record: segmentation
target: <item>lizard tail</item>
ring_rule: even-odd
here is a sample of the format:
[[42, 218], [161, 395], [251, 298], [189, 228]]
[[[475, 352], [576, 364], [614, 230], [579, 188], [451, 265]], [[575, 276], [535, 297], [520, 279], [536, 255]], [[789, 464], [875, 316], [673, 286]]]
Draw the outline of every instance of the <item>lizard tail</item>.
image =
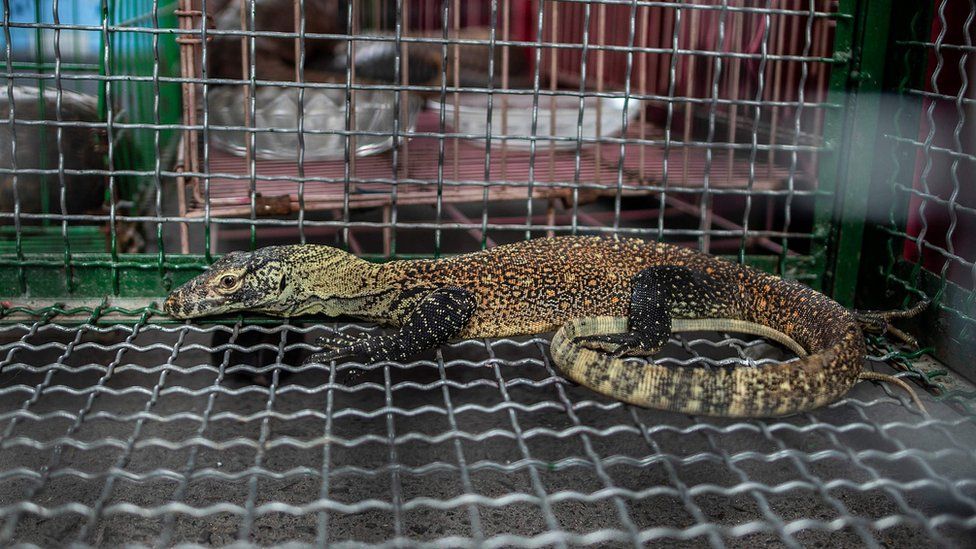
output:
[[744, 288], [738, 294], [738, 305], [726, 311], [732, 318], [674, 318], [671, 328], [676, 331], [717, 330], [761, 335], [777, 341], [797, 352], [800, 359], [756, 367], [714, 367], [659, 364], [637, 358], [617, 357], [579, 345], [574, 338], [587, 335], [622, 333], [628, 330], [628, 318], [611, 316], [578, 318], [565, 324], [554, 335], [551, 346], [552, 359], [567, 377], [597, 392], [635, 405], [692, 414], [731, 417], [766, 417], [787, 415], [816, 408], [840, 398], [857, 382], [866, 352], [864, 341], [856, 316], [825, 296], [799, 284], [783, 281], [767, 275], [759, 275], [761, 293]]

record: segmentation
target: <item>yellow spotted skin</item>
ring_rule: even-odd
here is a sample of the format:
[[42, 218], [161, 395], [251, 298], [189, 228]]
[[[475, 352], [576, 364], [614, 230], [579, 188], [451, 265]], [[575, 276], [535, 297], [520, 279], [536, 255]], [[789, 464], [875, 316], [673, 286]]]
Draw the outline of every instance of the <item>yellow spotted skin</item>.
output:
[[[356, 341], [326, 337], [326, 352], [315, 356], [324, 361], [359, 353], [371, 359], [400, 359], [451, 339], [513, 336], [557, 331], [550, 346], [555, 364], [570, 378], [600, 393], [637, 405], [696, 414], [733, 417], [779, 416], [815, 408], [840, 398], [858, 380], [866, 350], [856, 317], [834, 301], [808, 287], [685, 248], [639, 240], [596, 237], [561, 237], [526, 241], [440, 260], [414, 260], [372, 264], [334, 248], [313, 245], [279, 246], [224, 257], [207, 272], [173, 292], [164, 308], [178, 319], [249, 309], [282, 316], [309, 314], [347, 315], [402, 328], [395, 334]], [[614, 343], [584, 342], [588, 336], [634, 332], [641, 321], [651, 326], [664, 321], [668, 333], [685, 319], [726, 319], [757, 328], [746, 332], [781, 335], [809, 353], [796, 361], [760, 367], [711, 368], [666, 366], [635, 358], [610, 356]], [[666, 296], [667, 303], [646, 314], [638, 310], [646, 296]], [[650, 355], [661, 345], [644, 341], [636, 354]]]

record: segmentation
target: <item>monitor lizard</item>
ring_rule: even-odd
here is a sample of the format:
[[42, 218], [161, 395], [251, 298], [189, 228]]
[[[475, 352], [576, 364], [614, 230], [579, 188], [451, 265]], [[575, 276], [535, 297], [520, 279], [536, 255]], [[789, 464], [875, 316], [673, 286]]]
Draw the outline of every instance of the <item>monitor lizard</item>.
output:
[[[164, 312], [178, 319], [245, 311], [288, 317], [312, 314], [344, 315], [399, 328], [393, 333], [356, 338], [338, 333], [317, 341], [323, 349], [308, 359], [320, 363], [353, 357], [365, 362], [402, 360], [455, 339], [501, 337], [555, 332], [550, 349], [556, 366], [571, 379], [595, 391], [632, 404], [694, 414], [731, 417], [781, 416], [816, 408], [841, 398], [859, 379], [890, 379], [912, 392], [902, 380], [862, 370], [866, 349], [858, 315], [810, 287], [683, 247], [628, 238], [568, 236], [534, 239], [449, 258], [371, 263], [339, 249], [322, 245], [283, 245], [226, 254], [203, 273], [172, 292], [164, 304]], [[799, 355], [799, 359], [757, 367], [720, 368], [662, 365], [639, 358], [653, 356], [675, 331], [707, 330], [755, 334], [781, 343]]]

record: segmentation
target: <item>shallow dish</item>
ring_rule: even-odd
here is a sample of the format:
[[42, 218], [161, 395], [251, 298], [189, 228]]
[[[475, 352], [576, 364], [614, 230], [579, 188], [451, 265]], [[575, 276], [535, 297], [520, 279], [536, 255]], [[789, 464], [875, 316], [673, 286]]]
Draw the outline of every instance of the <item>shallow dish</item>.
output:
[[[254, 152], [256, 159], [297, 160], [299, 152], [298, 127], [298, 114], [301, 109], [304, 113], [305, 160], [338, 160], [344, 158], [345, 136], [338, 132], [345, 130], [345, 89], [305, 89], [303, 109], [300, 104], [298, 89], [272, 86], [258, 86], [255, 92], [256, 105], [252, 127], [258, 129], [254, 138]], [[356, 90], [355, 95], [355, 130], [361, 132], [377, 132], [381, 135], [356, 135], [356, 157], [383, 152], [391, 148], [394, 116], [394, 92], [387, 90]], [[237, 129], [221, 129], [220, 127], [244, 128], [247, 103], [240, 87], [220, 86], [208, 92], [212, 143], [237, 155], [244, 156], [249, 132]], [[418, 98], [411, 97], [400, 106], [407, 111], [406, 127], [401, 126], [401, 131], [413, 130], [422, 103]]]
[[[577, 147], [577, 127], [579, 120], [580, 102], [578, 97], [540, 95], [538, 99], [538, 111], [535, 135], [538, 147], [561, 149], [573, 149]], [[529, 150], [531, 144], [533, 95], [504, 95], [495, 93], [492, 103], [491, 134], [493, 140], [500, 139], [504, 136], [509, 148]], [[581, 127], [582, 147], [590, 146], [595, 138], [620, 135], [623, 124], [623, 112], [626, 104], [628, 118], [633, 119], [640, 111], [643, 102], [634, 99], [595, 97], [586, 97], [583, 102], [583, 117]], [[453, 125], [456, 109], [458, 121], [457, 133], [474, 136], [487, 136], [488, 94], [462, 94], [456, 107], [449, 96], [445, 105], [447, 125]], [[428, 102], [427, 108], [437, 111], [442, 107], [440, 101], [433, 100]], [[597, 122], [599, 110], [599, 132]], [[480, 141], [485, 138], [471, 138]]]

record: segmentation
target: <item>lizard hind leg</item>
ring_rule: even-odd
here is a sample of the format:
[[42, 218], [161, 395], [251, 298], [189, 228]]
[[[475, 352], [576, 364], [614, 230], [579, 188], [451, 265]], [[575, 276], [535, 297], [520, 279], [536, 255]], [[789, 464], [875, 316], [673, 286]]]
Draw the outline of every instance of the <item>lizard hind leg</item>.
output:
[[910, 308], [902, 310], [876, 311], [855, 311], [854, 313], [864, 332], [877, 335], [889, 334], [912, 347], [918, 347], [918, 342], [914, 337], [893, 325], [892, 321], [896, 319], [912, 318], [917, 316], [926, 310], [930, 304], [930, 300], [922, 300]]
[[671, 266], [656, 266], [645, 269], [634, 276], [631, 282], [630, 310], [627, 332], [618, 334], [605, 334], [576, 337], [573, 341], [583, 347], [604, 352], [616, 356], [651, 356], [661, 349], [667, 342], [672, 331], [672, 317], [675, 310], [704, 315], [706, 304], [715, 302], [716, 294], [712, 284], [699, 272], [685, 267]]

